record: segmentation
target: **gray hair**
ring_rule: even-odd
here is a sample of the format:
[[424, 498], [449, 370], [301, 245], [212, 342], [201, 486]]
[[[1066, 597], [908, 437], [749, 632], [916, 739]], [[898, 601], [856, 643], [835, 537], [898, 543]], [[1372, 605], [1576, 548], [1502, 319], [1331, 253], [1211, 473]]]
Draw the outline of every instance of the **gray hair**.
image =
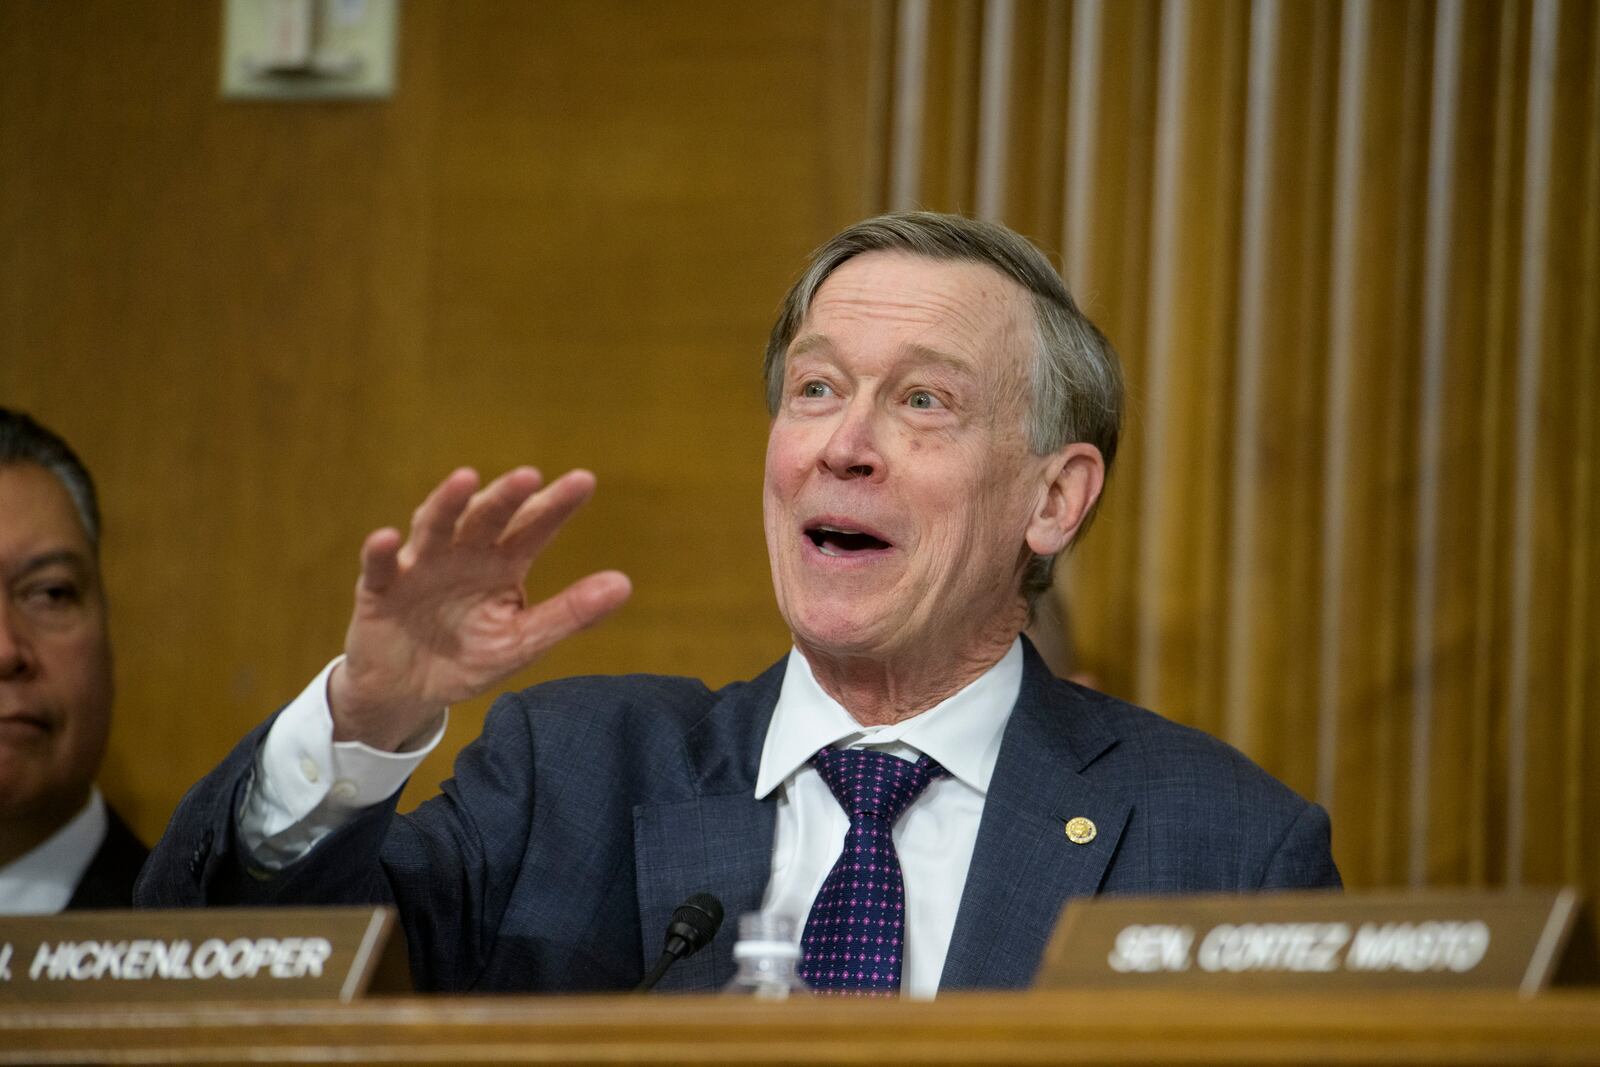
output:
[[91, 546], [98, 552], [101, 526], [96, 490], [88, 470], [64, 439], [22, 412], [0, 406], [0, 466], [21, 463], [32, 463], [47, 470], [60, 481], [72, 500]]
[[[1033, 297], [1036, 349], [1030, 370], [1031, 398], [1025, 426], [1029, 444], [1036, 454], [1045, 455], [1077, 441], [1097, 447], [1109, 472], [1116, 453], [1123, 408], [1123, 381], [1120, 362], [1110, 343], [1078, 307], [1046, 256], [1025, 238], [1002, 226], [957, 215], [926, 212], [906, 212], [878, 216], [850, 226], [814, 252], [805, 271], [785, 297], [765, 351], [764, 371], [768, 410], [775, 416], [782, 399], [786, 354], [826, 277], [847, 260], [871, 251], [901, 251], [936, 260], [973, 262], [988, 265], [1022, 285]], [[1022, 590], [1031, 605], [1051, 584], [1055, 556], [1035, 556], [1024, 572]]]

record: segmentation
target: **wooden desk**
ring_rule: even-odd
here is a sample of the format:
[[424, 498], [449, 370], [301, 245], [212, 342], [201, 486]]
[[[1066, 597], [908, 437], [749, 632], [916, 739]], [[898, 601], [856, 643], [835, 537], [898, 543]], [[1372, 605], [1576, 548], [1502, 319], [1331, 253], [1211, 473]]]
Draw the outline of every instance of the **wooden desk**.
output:
[[954, 994], [932, 1003], [866, 1003], [829, 1000], [775, 1004], [697, 997], [378, 998], [351, 1005], [199, 1003], [173, 1007], [0, 1007], [0, 1065], [86, 1063], [193, 1064], [341, 1063], [346, 1064], [1072, 1064], [1258, 1064], [1262, 1063], [1415, 1064], [1600, 1064], [1600, 992], [1556, 992], [1527, 1001], [1500, 994], [1389, 995], [1384, 997], [1061, 992], [1017, 994]]

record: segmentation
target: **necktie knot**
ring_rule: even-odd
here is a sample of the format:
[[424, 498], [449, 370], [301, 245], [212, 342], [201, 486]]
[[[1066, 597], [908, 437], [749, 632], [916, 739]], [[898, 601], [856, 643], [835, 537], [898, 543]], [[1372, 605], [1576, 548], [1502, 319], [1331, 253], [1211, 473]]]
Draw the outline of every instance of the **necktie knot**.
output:
[[813, 763], [843, 809], [854, 819], [863, 815], [877, 816], [892, 825], [933, 779], [947, 772], [935, 761], [926, 755], [913, 762], [877, 750], [824, 748], [813, 757]]

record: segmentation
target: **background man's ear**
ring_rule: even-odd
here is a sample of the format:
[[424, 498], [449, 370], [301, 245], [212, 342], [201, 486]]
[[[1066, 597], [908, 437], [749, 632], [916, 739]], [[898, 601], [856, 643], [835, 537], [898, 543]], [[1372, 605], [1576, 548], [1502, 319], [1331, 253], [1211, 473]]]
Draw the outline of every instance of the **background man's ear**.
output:
[[1038, 555], [1053, 555], [1065, 549], [1072, 541], [1100, 495], [1105, 479], [1105, 465], [1100, 451], [1093, 445], [1077, 441], [1066, 446], [1051, 457], [1046, 472], [1049, 477], [1028, 526], [1026, 539], [1030, 549]]

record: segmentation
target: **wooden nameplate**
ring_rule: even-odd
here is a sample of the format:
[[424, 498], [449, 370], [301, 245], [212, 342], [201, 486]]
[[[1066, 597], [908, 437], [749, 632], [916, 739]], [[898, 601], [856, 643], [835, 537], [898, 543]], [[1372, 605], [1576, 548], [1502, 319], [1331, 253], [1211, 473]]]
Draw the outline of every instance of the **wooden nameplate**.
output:
[[1595, 979], [1595, 939], [1577, 891], [1566, 888], [1500, 892], [1446, 891], [1365, 893], [1293, 892], [1240, 895], [1090, 898], [1069, 902], [1048, 947], [1035, 985], [1041, 988], [1083, 987], [1290, 990], [1503, 989], [1531, 996], [1558, 976], [1565, 983], [1585, 983]]
[[0, 917], [0, 1001], [109, 1002], [214, 999], [335, 999], [346, 1002], [370, 992], [406, 992], [411, 990], [402, 937], [398, 934], [394, 909], [383, 907], [307, 909], [209, 909], [145, 911], [79, 911], [44, 917]]

